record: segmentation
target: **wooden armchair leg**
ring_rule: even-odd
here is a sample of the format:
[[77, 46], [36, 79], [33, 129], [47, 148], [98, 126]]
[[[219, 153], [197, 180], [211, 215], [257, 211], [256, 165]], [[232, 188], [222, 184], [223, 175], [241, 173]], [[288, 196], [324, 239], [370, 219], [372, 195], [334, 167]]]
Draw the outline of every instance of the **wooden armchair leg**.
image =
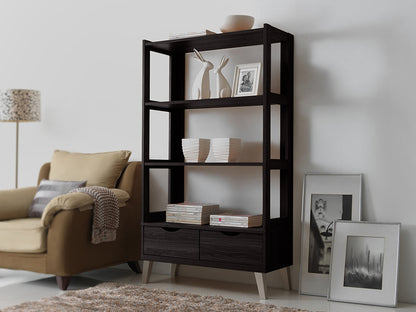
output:
[[128, 265], [132, 271], [138, 274], [142, 272], [141, 271], [140, 266], [138, 261], [130, 261], [126, 263], [128, 264]]
[[56, 279], [58, 287], [62, 290], [66, 290], [68, 288], [70, 281], [70, 276], [56, 276]]

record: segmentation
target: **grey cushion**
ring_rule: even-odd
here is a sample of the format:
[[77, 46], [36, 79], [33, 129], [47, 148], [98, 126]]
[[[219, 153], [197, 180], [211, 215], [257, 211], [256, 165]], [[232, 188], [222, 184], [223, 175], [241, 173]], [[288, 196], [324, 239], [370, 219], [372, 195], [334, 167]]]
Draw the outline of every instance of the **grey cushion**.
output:
[[87, 181], [61, 181], [47, 180], [43, 179], [40, 183], [36, 194], [29, 210], [28, 217], [38, 218], [42, 217], [43, 212], [48, 203], [55, 197], [67, 193], [73, 189], [86, 186]]

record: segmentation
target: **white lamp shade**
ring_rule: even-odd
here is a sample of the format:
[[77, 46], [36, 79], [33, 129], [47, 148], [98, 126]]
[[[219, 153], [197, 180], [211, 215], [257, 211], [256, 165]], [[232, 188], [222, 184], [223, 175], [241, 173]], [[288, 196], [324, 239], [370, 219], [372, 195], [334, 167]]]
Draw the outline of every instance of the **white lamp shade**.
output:
[[7, 90], [0, 90], [0, 121], [40, 121], [40, 91], [35, 90], [17, 89], [9, 89]]

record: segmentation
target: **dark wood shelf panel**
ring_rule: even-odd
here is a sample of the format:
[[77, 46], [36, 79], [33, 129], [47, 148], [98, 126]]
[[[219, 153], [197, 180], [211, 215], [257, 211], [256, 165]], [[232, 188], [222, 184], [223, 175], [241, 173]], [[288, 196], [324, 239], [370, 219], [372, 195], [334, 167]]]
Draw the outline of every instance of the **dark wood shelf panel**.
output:
[[[178, 162], [167, 160], [151, 160], [149, 161], [144, 161], [143, 163], [145, 167], [154, 168], [166, 168], [186, 166], [196, 166], [219, 167], [242, 167], [263, 166], [266, 164], [263, 162], [230, 162], [226, 163], [220, 162], [201, 162], [197, 163], [185, 162]], [[280, 170], [287, 169], [289, 165], [289, 162], [285, 160], [275, 159], [270, 159], [270, 169], [275, 170]]]
[[189, 166], [218, 166], [222, 167], [227, 166], [263, 166], [263, 162], [230, 162], [226, 163], [218, 162], [205, 162], [201, 163], [179, 162], [174, 162], [167, 160], [150, 160], [152, 161], [147, 161], [143, 162], [144, 166], [152, 168], [159, 168], [157, 167], [164, 168], [174, 167]]
[[[192, 52], [194, 48], [200, 51], [216, 50], [220, 49], [237, 48], [264, 44], [264, 28], [250, 30], [226, 33], [213, 34], [211, 35], [186, 38], [171, 40], [166, 40], [154, 42], [146, 41], [144, 45], [152, 51], [169, 55], [173, 53], [187, 53]], [[265, 23], [264, 26], [272, 29], [271, 42], [274, 43], [288, 41], [292, 35], [288, 33], [273, 27]]]
[[[145, 102], [145, 107], [152, 109], [167, 111], [175, 110], [192, 109], [217, 108], [235, 107], [254, 106], [259, 106], [263, 105], [263, 101], [264, 99], [263, 95], [259, 95], [255, 96], [236, 97], [224, 98], [219, 98], [196, 100], [187, 100], [165, 101], [151, 101]], [[285, 105], [288, 103], [288, 99], [284, 95], [272, 93], [270, 93], [271, 103], [278, 105]]]
[[181, 223], [159, 222], [142, 222], [142, 225], [148, 226], [167, 228], [190, 229], [210, 231], [223, 232], [246, 233], [263, 233], [263, 227], [244, 228], [236, 227], [215, 226], [205, 225], [197, 225]]
[[288, 105], [290, 102], [288, 98], [289, 97], [284, 96], [284, 95], [271, 92], [270, 93], [270, 104], [273, 105]]
[[278, 170], [287, 169], [289, 166], [289, 162], [285, 160], [277, 159], [271, 159], [270, 162], [270, 169], [274, 170]]
[[150, 108], [157, 109], [171, 110], [180, 109], [192, 109], [215, 108], [230, 107], [253, 106], [258, 106], [262, 105], [263, 96], [260, 95], [258, 96], [236, 97], [224, 98], [204, 99], [200, 100], [188, 100], [166, 101], [160, 102], [154, 101], [146, 102], [145, 106]]

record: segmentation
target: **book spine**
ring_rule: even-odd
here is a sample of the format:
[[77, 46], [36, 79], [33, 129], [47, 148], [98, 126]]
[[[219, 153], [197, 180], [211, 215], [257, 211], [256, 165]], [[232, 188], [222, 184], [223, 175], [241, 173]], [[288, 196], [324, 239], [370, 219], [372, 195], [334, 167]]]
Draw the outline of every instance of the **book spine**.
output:
[[217, 226], [224, 226], [237, 227], [248, 228], [248, 224], [246, 222], [245, 224], [236, 222], [218, 222], [212, 221], [211, 220], [210, 225]]
[[203, 215], [199, 212], [185, 211], [166, 211], [166, 215], [179, 215], [196, 216], [200, 216]]
[[172, 208], [176, 209], [180, 208], [191, 209], [200, 209], [198, 210], [207, 209], [219, 209], [219, 205], [200, 205], [178, 204], [169, 204], [168, 203], [167, 208]]
[[207, 219], [204, 220], [198, 219], [183, 218], [177, 217], [167, 217], [166, 220], [166, 222], [179, 223], [193, 224], [200, 225], [209, 224], [209, 220]]
[[236, 221], [247, 222], [251, 222], [259, 220], [262, 220], [262, 215], [243, 216], [235, 215], [222, 215], [212, 214], [211, 217], [211, 219], [227, 221]]
[[176, 204], [169, 204], [166, 206], [185, 207], [197, 208], [214, 207], [219, 207], [219, 205], [217, 204], [212, 204], [206, 203], [208, 204], [191, 203], [178, 203]]
[[166, 222], [175, 223], [190, 224], [199, 225], [203, 225], [205, 224], [199, 221], [185, 220], [178, 220], [180, 219], [176, 220], [176, 219], [174, 220], [167, 220]]
[[219, 221], [221, 218], [221, 221], [240, 222], [248, 222], [248, 217], [241, 217], [227, 216], [223, 216], [211, 215], [211, 220], [215, 220]]

